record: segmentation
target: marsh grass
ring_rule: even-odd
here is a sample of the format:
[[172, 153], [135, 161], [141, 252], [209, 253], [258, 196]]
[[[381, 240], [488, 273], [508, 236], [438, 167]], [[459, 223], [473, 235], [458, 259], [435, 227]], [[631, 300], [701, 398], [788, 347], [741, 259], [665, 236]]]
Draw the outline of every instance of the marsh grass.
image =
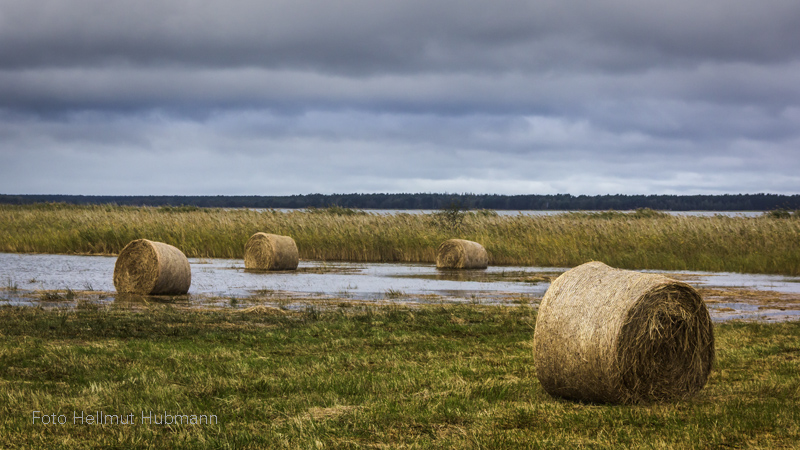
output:
[[9, 291], [17, 291], [19, 288], [18, 284], [10, 277], [7, 277], [6, 282], [4, 288]]
[[[769, 325], [728, 324], [717, 327], [717, 365], [706, 388], [689, 400], [672, 403], [632, 406], [584, 404], [552, 398], [543, 391], [535, 375], [531, 341], [536, 313], [528, 306], [435, 305], [412, 308], [399, 305], [349, 307], [283, 312], [261, 307], [238, 310], [190, 310], [157, 305], [134, 309], [89, 306], [71, 311], [0, 307], [0, 447], [5, 448], [471, 448], [792, 448], [800, 438], [800, 322]], [[108, 414], [135, 413], [138, 422], [132, 426], [45, 425], [32, 423], [33, 410], [72, 416], [74, 411], [103, 411]], [[140, 411], [217, 415], [217, 426], [158, 426], [138, 423]]]
[[763, 216], [775, 219], [796, 219], [800, 218], [800, 210], [793, 211], [785, 209], [777, 209], [775, 210], [767, 211]]
[[435, 214], [413, 214], [379, 215], [326, 209], [288, 212], [191, 208], [163, 208], [43, 204], [24, 206], [0, 205], [0, 251], [27, 253], [116, 254], [131, 240], [145, 238], [174, 245], [191, 258], [242, 258], [246, 240], [259, 230], [295, 238], [302, 259], [365, 262], [434, 262], [438, 245], [448, 238], [463, 238], [481, 243], [489, 253], [491, 265], [529, 265], [551, 267], [572, 267], [591, 260], [599, 260], [615, 267], [636, 269], [692, 270], [790, 274], [800, 275], [800, 222], [766, 215], [754, 218], [717, 216], [709, 217], [675, 216], [649, 210], [633, 212], [571, 213], [554, 216], [500, 216], [486, 212], [463, 212], [456, 230], [442, 222]]
[[398, 275], [397, 278], [407, 278], [437, 280], [459, 281], [480, 282], [524, 282], [533, 284], [552, 281], [564, 272], [544, 272], [535, 274], [525, 271], [504, 270], [500, 272], [491, 272], [483, 270], [439, 270], [434, 274], [420, 274]]
[[396, 299], [403, 298], [405, 294], [402, 291], [393, 289], [389, 289], [384, 292], [384, 297], [388, 299]]
[[60, 290], [51, 290], [41, 291], [39, 295], [41, 300], [46, 301], [73, 301], [76, 296], [75, 291], [69, 288], [62, 291]]

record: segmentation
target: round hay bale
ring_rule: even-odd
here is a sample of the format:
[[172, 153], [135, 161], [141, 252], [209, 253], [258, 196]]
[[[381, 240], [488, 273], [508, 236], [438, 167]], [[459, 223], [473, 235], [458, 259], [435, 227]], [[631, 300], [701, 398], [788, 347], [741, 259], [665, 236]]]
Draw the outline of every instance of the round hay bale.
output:
[[476, 242], [460, 239], [450, 239], [445, 241], [438, 247], [436, 259], [436, 267], [443, 269], [485, 269], [488, 265], [488, 254], [482, 245]]
[[191, 269], [187, 258], [180, 250], [173, 246], [164, 243], [141, 239], [130, 242], [121, 252], [116, 260], [113, 279], [116, 290], [121, 293], [130, 293], [144, 295], [179, 295], [188, 293], [191, 282]]
[[259, 232], [252, 236], [246, 243], [244, 256], [245, 266], [246, 270], [295, 270], [299, 263], [299, 253], [295, 241], [291, 237]]
[[715, 356], [713, 327], [707, 308], [696, 290], [688, 285], [660, 275], [615, 269], [600, 262], [590, 262], [567, 271], [554, 281], [545, 294], [539, 308], [534, 335], [534, 359], [538, 378], [546, 391], [552, 395], [571, 399], [602, 403], [638, 403], [686, 398], [698, 392], [707, 382]]

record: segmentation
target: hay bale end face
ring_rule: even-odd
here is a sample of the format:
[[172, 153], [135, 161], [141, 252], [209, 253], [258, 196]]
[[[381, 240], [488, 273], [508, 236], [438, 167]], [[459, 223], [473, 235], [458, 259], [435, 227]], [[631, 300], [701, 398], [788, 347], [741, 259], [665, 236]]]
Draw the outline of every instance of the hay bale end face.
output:
[[164, 243], [151, 241], [144, 239], [139, 239], [131, 242], [121, 251], [115, 264], [113, 280], [116, 290], [121, 293], [130, 293], [144, 295], [180, 295], [188, 293], [191, 283], [191, 269], [187, 258], [180, 250], [173, 246]]
[[450, 239], [445, 241], [438, 247], [436, 259], [436, 267], [442, 269], [484, 269], [488, 267], [488, 254], [482, 245], [476, 242], [460, 239]]
[[616, 269], [599, 262], [590, 262], [567, 271], [554, 281], [544, 296], [539, 308], [534, 335], [534, 354], [537, 376], [545, 390], [552, 395], [571, 399], [602, 403], [635, 403], [672, 400], [688, 397], [698, 392], [707, 382], [715, 356], [713, 326], [707, 309], [699, 294], [690, 286], [663, 276]]
[[299, 263], [299, 253], [295, 241], [291, 237], [260, 232], [253, 235], [246, 243], [244, 256], [245, 266], [246, 270], [295, 270]]

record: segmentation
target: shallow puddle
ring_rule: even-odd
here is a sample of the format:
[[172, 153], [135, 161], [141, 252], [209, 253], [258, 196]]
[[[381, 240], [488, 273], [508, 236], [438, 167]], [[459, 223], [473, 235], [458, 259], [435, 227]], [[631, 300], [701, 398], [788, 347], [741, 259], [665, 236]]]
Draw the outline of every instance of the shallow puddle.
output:
[[[548, 275], [557, 274], [564, 270], [523, 267], [494, 267], [481, 271], [439, 271], [431, 264], [360, 264], [337, 262], [301, 261], [297, 271], [259, 272], [246, 271], [242, 260], [210, 259], [193, 259], [189, 260], [193, 271], [190, 294], [199, 297], [218, 298], [230, 303], [230, 299], [245, 300], [250, 297], [331, 298], [354, 300], [453, 301], [490, 303], [518, 302], [520, 298], [534, 299], [541, 298], [549, 284]], [[45, 298], [31, 298], [26, 292], [65, 291], [58, 295], [66, 296], [68, 290], [105, 292], [109, 301], [114, 298], [113, 273], [116, 257], [59, 255], [0, 254], [0, 281], [5, 289], [1, 297], [13, 304], [53, 304]]]
[[[471, 271], [438, 270], [431, 264], [358, 263], [302, 261], [297, 271], [277, 272], [245, 272], [243, 261], [220, 259], [191, 259], [192, 281], [189, 297], [145, 297], [116, 295], [113, 284], [113, 273], [116, 257], [0, 253], [0, 304], [74, 308], [81, 300], [96, 303], [134, 304], [160, 301], [189, 306], [247, 307], [265, 305], [288, 309], [303, 308], [310, 304], [320, 305], [451, 302], [537, 306], [552, 280], [566, 269], [530, 267], [491, 267], [485, 270]], [[699, 289], [715, 321], [743, 319], [773, 321], [800, 320], [800, 278], [771, 275], [694, 272], [659, 272], [681, 280]]]

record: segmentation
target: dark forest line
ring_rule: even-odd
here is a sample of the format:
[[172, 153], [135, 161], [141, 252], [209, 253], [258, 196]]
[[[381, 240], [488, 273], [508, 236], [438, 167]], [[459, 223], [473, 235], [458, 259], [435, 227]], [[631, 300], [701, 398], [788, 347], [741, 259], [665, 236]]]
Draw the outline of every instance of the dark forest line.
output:
[[139, 206], [188, 206], [226, 208], [323, 208], [332, 206], [361, 209], [442, 209], [457, 205], [465, 209], [530, 210], [631, 210], [639, 208], [673, 211], [765, 211], [779, 209], [800, 210], [800, 195], [753, 194], [697, 195], [573, 195], [567, 194], [545, 195], [505, 195], [426, 193], [402, 194], [319, 194], [280, 196], [115, 196], [75, 195], [0, 195], [0, 204], [62, 203], [75, 204], [109, 204]]

